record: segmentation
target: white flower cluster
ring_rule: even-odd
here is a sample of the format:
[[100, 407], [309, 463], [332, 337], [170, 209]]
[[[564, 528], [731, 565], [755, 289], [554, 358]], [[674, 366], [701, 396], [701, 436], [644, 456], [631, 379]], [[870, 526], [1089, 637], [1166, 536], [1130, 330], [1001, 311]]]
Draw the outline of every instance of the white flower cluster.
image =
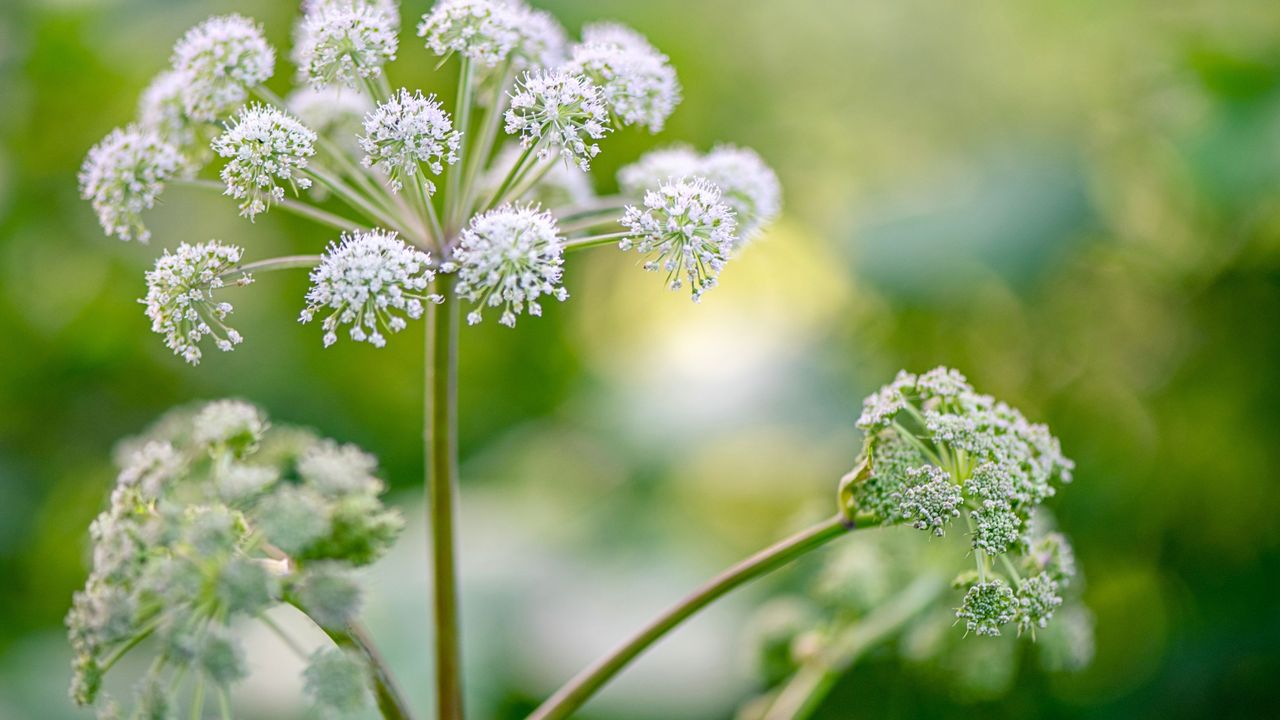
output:
[[394, 233], [379, 230], [343, 235], [340, 243], [331, 243], [320, 264], [310, 273], [311, 285], [306, 297], [308, 304], [301, 314], [300, 321], [309, 324], [320, 310], [333, 310], [323, 319], [324, 343], [327, 348], [337, 341], [337, 329], [340, 324], [351, 326], [349, 333], [353, 340], [383, 347], [387, 343], [382, 331], [397, 332], [408, 326], [405, 317], [416, 320], [422, 316], [426, 302], [439, 302], [443, 298], [427, 291], [435, 276], [427, 254], [409, 246]]
[[507, 4], [494, 0], [437, 0], [431, 11], [424, 15], [418, 27], [418, 36], [425, 38], [426, 47], [439, 56], [446, 58], [456, 52], [484, 67], [492, 67], [505, 60], [522, 39], [519, 24], [521, 17]]
[[623, 126], [640, 125], [655, 133], [660, 131], [680, 101], [681, 89], [675, 72], [666, 56], [656, 50], [640, 35], [623, 26], [607, 25], [596, 28], [595, 39], [573, 47], [570, 59], [564, 68], [567, 72], [583, 75], [601, 87], [611, 113], [616, 122]]
[[[127, 454], [108, 507], [92, 524], [93, 570], [83, 590], [76, 594], [66, 622], [75, 654], [72, 696], [81, 705], [97, 704], [107, 717], [113, 704], [101, 691], [103, 676], [124, 654], [153, 651], [158, 658], [139, 685], [136, 717], [176, 717], [180, 682], [190, 676], [222, 693], [247, 674], [247, 663], [233, 629], [288, 599], [324, 628], [344, 630], [359, 607], [361, 592], [350, 571], [378, 559], [394, 541], [404, 521], [381, 503], [382, 482], [373, 477], [373, 459], [352, 446], [341, 446], [296, 429], [271, 427], [261, 409], [240, 401], [222, 399], [193, 412], [179, 411], [161, 420], [145, 437], [129, 442], [135, 449]], [[309, 692], [323, 713], [359, 713], [351, 695], [332, 688], [323, 693]], [[204, 717], [201, 693], [183, 716]], [[304, 677], [325, 673], [313, 663]], [[278, 553], [287, 547], [288, 557], [281, 563]]]
[[211, 18], [190, 29], [175, 45], [172, 56], [172, 68], [184, 76], [185, 86], [182, 94], [185, 113], [197, 121], [211, 121], [246, 100], [250, 89], [268, 80], [274, 71], [275, 53], [265, 38], [260, 27], [251, 20], [240, 15], [232, 14]]
[[664, 182], [656, 189], [645, 192], [644, 209], [628, 205], [621, 223], [632, 233], [619, 244], [623, 250], [634, 249], [650, 258], [644, 265], [645, 270], [666, 272], [668, 287], [678, 291], [687, 280], [696, 303], [706, 291], [713, 288], [736, 242], [736, 223], [731, 209], [721, 198], [721, 192], [716, 186], [700, 178]]
[[122, 240], [134, 240], [147, 243], [151, 234], [141, 220], [141, 213], [154, 206], [166, 183], [180, 171], [182, 159], [177, 150], [154, 132], [134, 126], [116, 129], [90, 150], [81, 168], [78, 178], [82, 197], [90, 201], [105, 232]]
[[255, 104], [241, 110], [234, 123], [212, 143], [212, 147], [218, 155], [229, 160], [219, 174], [226, 186], [226, 194], [241, 201], [240, 208], [241, 214], [251, 219], [269, 209], [272, 204], [282, 202], [286, 193], [279, 182], [288, 182], [296, 190], [310, 188], [311, 180], [301, 175], [314, 151], [316, 134], [290, 115], [276, 108]]
[[366, 94], [341, 87], [331, 86], [317, 89], [308, 87], [299, 89], [290, 94], [286, 101], [287, 108], [306, 126], [322, 137], [327, 138], [345, 150], [353, 152], [358, 148], [357, 136], [363, 128], [363, 117], [374, 109], [373, 103]]
[[692, 176], [702, 177], [720, 187], [725, 202], [734, 210], [739, 227], [741, 241], [750, 241], [777, 216], [781, 207], [781, 187], [777, 176], [755, 151], [730, 145], [722, 145], [705, 154], [701, 154], [688, 147], [679, 146], [650, 152], [635, 163], [622, 168], [618, 174], [620, 189], [629, 196], [640, 197], [646, 189], [656, 187], [660, 182]]
[[402, 88], [364, 118], [364, 135], [358, 140], [365, 153], [363, 164], [368, 167], [375, 166], [388, 176], [390, 189], [398, 193], [406, 180], [413, 182], [419, 175], [428, 195], [435, 194], [435, 185], [420, 168], [424, 166], [436, 175], [442, 174], [445, 164], [455, 164], [458, 159], [457, 153], [461, 138], [460, 133], [454, 130], [451, 118], [434, 96], [424, 97], [421, 91], [410, 92]]
[[474, 303], [476, 307], [466, 316], [469, 324], [479, 324], [485, 307], [503, 307], [499, 322], [508, 327], [515, 327], [517, 315], [527, 310], [530, 315], [541, 316], [542, 308], [538, 298], [545, 296], [564, 302], [569, 295], [562, 285], [563, 243], [552, 214], [535, 207], [504, 206], [473, 218], [470, 225], [461, 235], [454, 254], [458, 275], [457, 289], [459, 296]]
[[590, 141], [602, 138], [608, 131], [608, 114], [600, 88], [581, 76], [558, 71], [535, 70], [527, 73], [518, 81], [511, 94], [509, 107], [505, 115], [506, 132], [519, 136], [521, 144], [526, 148], [538, 147], [538, 157], [545, 159], [555, 152], [584, 171], [589, 170], [590, 162], [600, 151], [599, 146]]
[[354, 0], [348, 2], [325, 2], [305, 13], [298, 35], [294, 56], [301, 76], [315, 88], [337, 83], [355, 88], [362, 80], [379, 76], [385, 64], [395, 60], [398, 44], [398, 14], [393, 10]]
[[[217, 348], [227, 352], [242, 341], [241, 334], [223, 322], [233, 309], [231, 303], [214, 301], [214, 292], [226, 286], [225, 276], [235, 271], [243, 256], [243, 248], [211, 241], [198, 245], [181, 244], [172, 254], [167, 251], [156, 261], [154, 269], [146, 273], [147, 294], [143, 301], [153, 330], [164, 338], [167, 347], [190, 364], [197, 365], [203, 357], [199, 344], [205, 337], [212, 337]], [[233, 281], [238, 287], [252, 283], [251, 276], [242, 274]]]
[[548, 12], [530, 7], [521, 0], [507, 0], [508, 11], [514, 15], [514, 26], [519, 36], [510, 56], [517, 68], [531, 67], [552, 68], [559, 66], [567, 59], [568, 35], [558, 20]]
[[172, 70], [167, 70], [156, 76], [141, 93], [138, 109], [138, 121], [142, 127], [154, 132], [166, 142], [180, 149], [192, 145], [196, 138], [195, 124], [186, 112], [183, 99], [183, 92], [187, 84], [185, 74]]
[[[974, 390], [960, 373], [944, 367], [918, 376], [904, 372], [867, 399], [857, 426], [867, 433], [864, 473], [856, 478], [850, 494], [851, 510], [864, 519], [884, 524], [907, 523], [940, 536], [954, 517], [966, 516], [979, 571], [963, 582], [971, 588], [957, 615], [970, 631], [983, 635], [1000, 635], [1000, 626], [1016, 620], [1020, 632], [1044, 627], [1061, 601], [1059, 594], [1074, 573], [1069, 547], [1060, 535], [1037, 542], [1031, 535], [1031, 513], [1062, 484], [1070, 482], [1072, 465], [1046, 427], [1028, 422], [1018, 411]], [[988, 561], [993, 557], [1021, 556], [1025, 571], [1006, 579]]]

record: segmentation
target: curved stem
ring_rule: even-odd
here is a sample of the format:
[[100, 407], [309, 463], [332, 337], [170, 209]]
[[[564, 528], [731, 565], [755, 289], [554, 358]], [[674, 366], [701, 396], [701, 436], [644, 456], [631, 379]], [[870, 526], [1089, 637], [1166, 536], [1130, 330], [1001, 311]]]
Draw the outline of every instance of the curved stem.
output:
[[384, 720], [411, 720], [412, 716], [405, 701], [389, 671], [387, 664], [372, 642], [363, 626], [353, 621], [345, 631], [333, 631], [325, 629], [326, 634], [340, 647], [352, 648], [360, 652], [368, 661], [373, 673], [375, 696], [379, 709]]
[[322, 255], [295, 255], [266, 259], [244, 264], [224, 275], [223, 277], [259, 272], [268, 272], [278, 270], [306, 268], [311, 268], [321, 263]]
[[463, 716], [455, 546], [455, 511], [457, 484], [457, 363], [460, 314], [453, 274], [437, 276], [437, 292], [445, 298], [445, 303], [430, 305], [427, 322], [425, 416], [425, 456], [433, 580], [433, 604], [435, 635], [435, 661], [438, 720], [460, 720]]
[[837, 516], [806, 529], [754, 555], [722, 572], [693, 593], [674, 605], [611, 652], [580, 673], [532, 713], [527, 720], [558, 720], [568, 717], [633, 660], [666, 634], [707, 605], [748, 581], [774, 570], [844, 534], [853, 527]]
[[942, 577], [927, 575], [917, 579], [904, 590], [879, 606], [864, 618], [839, 633], [826, 650], [805, 663], [784, 687], [770, 706], [763, 720], [799, 720], [812, 716], [835, 683], [865, 652], [896, 631], [930, 605], [946, 586]]

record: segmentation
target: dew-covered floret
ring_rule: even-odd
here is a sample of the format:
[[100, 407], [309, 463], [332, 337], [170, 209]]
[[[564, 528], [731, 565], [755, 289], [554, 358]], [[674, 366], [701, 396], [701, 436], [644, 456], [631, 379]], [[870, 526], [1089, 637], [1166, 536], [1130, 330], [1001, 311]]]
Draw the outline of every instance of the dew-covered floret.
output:
[[678, 290], [687, 282], [695, 303], [708, 290], [714, 287], [736, 241], [736, 223], [731, 208], [722, 200], [719, 188], [702, 178], [690, 178], [661, 183], [657, 189], [646, 191], [643, 208], [628, 205], [620, 222], [632, 233], [619, 243], [624, 251], [634, 249], [649, 258], [644, 265], [645, 270], [666, 272], [666, 282], [671, 289]]
[[300, 317], [301, 322], [310, 323], [320, 311], [331, 310], [322, 322], [325, 347], [332, 346], [337, 340], [338, 325], [350, 325], [349, 334], [352, 340], [382, 347], [387, 343], [385, 334], [398, 332], [407, 326], [407, 319], [422, 318], [426, 302], [440, 302], [443, 298], [427, 290], [435, 277], [430, 258], [426, 253], [410, 247], [394, 233], [376, 229], [343, 235], [340, 242], [331, 243], [321, 262], [310, 274], [311, 286], [306, 296], [307, 304]]
[[[357, 449], [318, 439], [293, 429], [272, 427], [260, 409], [243, 401], [224, 400], [164, 418], [144, 436], [131, 442], [107, 507], [92, 524], [93, 567], [83, 589], [75, 595], [66, 623], [74, 653], [72, 695], [80, 705], [96, 705], [110, 713], [112, 703], [99, 696], [104, 675], [123, 654], [155, 653], [163, 662], [134, 664], [152, 666], [140, 682], [134, 716], [156, 712], [203, 716], [201, 707], [179, 708], [186, 698], [176, 692], [181, 679], [194, 677], [221, 693], [246, 675], [247, 663], [238, 635], [240, 626], [283, 602], [298, 605], [324, 627], [341, 631], [352, 618], [361, 596], [351, 571], [383, 555], [402, 525], [399, 515], [381, 506], [381, 481], [370, 482], [371, 459]], [[290, 458], [277, 452], [280, 443], [304, 445], [298, 452], [310, 458], [311, 469], [304, 475]], [[230, 476], [239, 475], [230, 485], [243, 485], [245, 473], [254, 476], [251, 492], [227, 492]], [[352, 655], [350, 673], [364, 672], [363, 661]], [[323, 474], [323, 489], [315, 484]]]
[[284, 182], [296, 192], [311, 187], [311, 180], [302, 174], [315, 151], [316, 134], [285, 111], [255, 103], [243, 109], [232, 124], [211, 145], [217, 154], [228, 161], [219, 175], [226, 186], [225, 194], [240, 201], [240, 214], [251, 219], [285, 199]]
[[190, 364], [195, 365], [202, 359], [201, 341], [209, 337], [220, 351], [229, 352], [244, 338], [224, 321], [233, 309], [231, 303], [215, 300], [215, 292], [229, 286], [243, 286], [253, 282], [250, 275], [236, 272], [243, 256], [244, 249], [214, 241], [195, 245], [181, 244], [172, 253], [166, 251], [156, 262], [154, 269], [146, 273], [147, 294], [143, 300], [152, 330], [163, 337], [167, 347]]
[[776, 174], [755, 151], [730, 145], [722, 145], [703, 155], [686, 146], [677, 146], [648, 153], [635, 163], [624, 167], [618, 173], [619, 185], [625, 195], [639, 198], [646, 188], [656, 187], [659, 183], [687, 176], [703, 177], [721, 188], [724, 201], [734, 210], [739, 226], [740, 240], [745, 243], [758, 235], [778, 214], [781, 208], [781, 186]]
[[621, 126], [640, 125], [655, 133], [661, 131], [680, 100], [681, 90], [676, 74], [667, 57], [648, 46], [610, 41], [606, 42], [588, 42], [574, 47], [569, 61], [563, 68], [567, 72], [584, 76], [602, 88], [604, 98], [614, 121]]
[[561, 284], [564, 246], [553, 215], [536, 207], [508, 205], [476, 216], [460, 236], [454, 256], [458, 277], [457, 292], [460, 297], [474, 303], [474, 308], [467, 316], [468, 324], [480, 323], [485, 308], [501, 308], [500, 323], [514, 328], [518, 314], [526, 312], [537, 317], [543, 313], [540, 298], [547, 297], [560, 301], [566, 300], [569, 294]]
[[137, 126], [129, 126], [112, 132], [90, 150], [78, 175], [81, 196], [90, 202], [105, 233], [123, 240], [135, 240], [146, 244], [150, 238], [150, 232], [141, 220], [142, 212], [153, 207], [168, 181], [178, 174], [182, 166], [182, 159], [177, 149], [154, 131]]
[[517, 82], [511, 94], [509, 107], [505, 114], [506, 132], [519, 137], [522, 147], [536, 150], [538, 157], [544, 159], [554, 154], [586, 171], [590, 169], [590, 162], [601, 150], [593, 141], [603, 138], [608, 131], [608, 113], [600, 88], [582, 76], [558, 71], [535, 70], [524, 74]]
[[435, 194], [435, 186], [425, 173], [442, 174], [445, 165], [456, 163], [461, 136], [453, 127], [452, 120], [434, 95], [425, 96], [419, 91], [411, 92], [402, 88], [364, 118], [364, 133], [358, 140], [365, 155], [363, 162], [366, 167], [375, 167], [388, 176], [390, 189], [397, 193], [405, 182], [422, 182], [428, 195]]
[[967, 592], [960, 607], [956, 612], [956, 619], [964, 622], [966, 631], [982, 636], [995, 637], [1001, 634], [1000, 628], [1014, 620], [1017, 612], [1018, 601], [1013, 590], [1002, 579], [996, 578], [991, 580], [974, 584]]
[[248, 18], [235, 14], [211, 18], [192, 28], [175, 44], [172, 56], [172, 67], [184, 76], [186, 84], [182, 94], [184, 110], [188, 116], [198, 121], [209, 122], [245, 102], [251, 89], [270, 78], [274, 70], [275, 52], [267, 42], [260, 26]]
[[301, 77], [315, 88], [338, 83], [353, 89], [366, 80], [378, 77], [387, 63], [395, 60], [398, 44], [398, 15], [383, 8], [364, 2], [331, 2], [322, 4], [305, 14], [299, 30], [295, 55]]
[[431, 11], [423, 16], [417, 30], [418, 36], [425, 39], [426, 47], [434, 53], [446, 59], [456, 52], [484, 67], [491, 67], [506, 59], [521, 40], [521, 34], [518, 25], [521, 19], [511, 6], [498, 0], [437, 0]]

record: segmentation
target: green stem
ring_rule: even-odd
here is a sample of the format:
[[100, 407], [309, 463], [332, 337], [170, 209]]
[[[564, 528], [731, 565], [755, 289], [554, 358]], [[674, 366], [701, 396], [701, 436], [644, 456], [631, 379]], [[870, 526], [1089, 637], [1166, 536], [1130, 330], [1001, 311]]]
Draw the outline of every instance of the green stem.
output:
[[407, 705], [384, 660], [361, 625], [353, 622], [345, 631], [324, 630], [336, 645], [357, 650], [366, 658], [372, 670], [374, 682], [375, 696], [379, 709], [384, 720], [411, 720], [412, 716]]
[[467, 152], [472, 142], [470, 136], [470, 120], [473, 98], [474, 65], [470, 59], [464, 56], [462, 60], [456, 101], [458, 109], [454, 127], [462, 133], [457, 154], [458, 160], [449, 170], [446, 180], [446, 221], [451, 230], [458, 228], [461, 221], [459, 216], [462, 211], [462, 176], [468, 161]]
[[633, 233], [629, 231], [619, 232], [573, 239], [566, 242], [564, 248], [566, 252], [616, 243], [616, 241], [632, 235]]
[[825, 650], [804, 663], [783, 688], [770, 706], [763, 720], [801, 720], [809, 717], [816, 711], [835, 683], [865, 652], [899, 629], [929, 606], [947, 585], [941, 577], [927, 574], [917, 579], [904, 590], [879, 606], [869, 614], [837, 635]]
[[310, 166], [303, 171], [322, 184], [352, 208], [373, 222], [380, 223], [407, 236], [414, 235], [401, 220], [384, 211], [363, 195], [353, 188], [347, 185], [338, 178], [315, 166]]
[[290, 269], [311, 268], [319, 264], [323, 257], [319, 255], [295, 255], [266, 259], [244, 264], [223, 275], [224, 278], [255, 272], [267, 272]]
[[437, 292], [445, 298], [445, 303], [430, 305], [427, 322], [425, 417], [425, 455], [432, 559], [436, 686], [438, 720], [460, 720], [463, 716], [455, 541], [455, 512], [457, 485], [457, 368], [460, 307], [455, 289], [455, 275], [445, 274], [437, 277]]
[[693, 593], [674, 605], [611, 652], [583, 671], [559, 690], [531, 714], [527, 720], [559, 720], [567, 718], [633, 660], [657, 641], [707, 605], [745, 583], [778, 568], [844, 534], [852, 528], [837, 516], [806, 529], [740, 562], [713, 578]]
[[479, 140], [469, 157], [463, 176], [462, 213], [467, 213], [472, 209], [473, 197], [477, 180], [492, 152], [498, 130], [503, 121], [502, 103], [504, 91], [509, 86], [514, 74], [511, 67], [512, 63], [508, 60], [495, 78], [495, 84], [487, 106], [481, 118]]

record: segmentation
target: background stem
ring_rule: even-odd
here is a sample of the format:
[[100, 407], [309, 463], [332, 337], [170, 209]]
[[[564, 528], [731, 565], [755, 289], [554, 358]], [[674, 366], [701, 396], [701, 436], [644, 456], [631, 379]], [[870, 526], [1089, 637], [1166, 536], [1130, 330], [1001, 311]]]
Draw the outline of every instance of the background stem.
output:
[[444, 303], [430, 305], [427, 322], [425, 416], [425, 455], [433, 579], [433, 602], [435, 637], [435, 661], [438, 720], [460, 720], [463, 716], [455, 546], [455, 498], [457, 486], [457, 356], [460, 316], [453, 274], [442, 274], [437, 277], [437, 290], [445, 299]]
[[750, 557], [719, 574], [693, 593], [673, 606], [614, 650], [580, 673], [532, 713], [527, 720], [558, 720], [568, 717], [627, 665], [655, 642], [702, 608], [746, 582], [765, 574], [851, 530], [840, 517], [835, 517], [804, 530]]
[[412, 717], [407, 705], [388, 669], [387, 665], [361, 625], [357, 623], [351, 623], [345, 631], [324, 630], [337, 646], [357, 649], [368, 661], [373, 673], [375, 696], [379, 709], [384, 720], [411, 720]]

